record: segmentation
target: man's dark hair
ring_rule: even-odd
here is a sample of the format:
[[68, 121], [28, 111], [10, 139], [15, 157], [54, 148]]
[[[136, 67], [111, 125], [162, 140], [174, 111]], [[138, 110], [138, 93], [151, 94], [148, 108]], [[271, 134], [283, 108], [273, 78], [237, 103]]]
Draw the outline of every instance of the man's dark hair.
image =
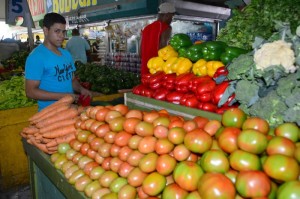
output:
[[81, 35], [79, 33], [79, 30], [76, 28], [75, 27], [72, 31], [72, 35], [75, 36]]
[[43, 23], [43, 27], [45, 27], [49, 29], [49, 28], [54, 25], [53, 24], [57, 23], [66, 24], [66, 22], [65, 18], [61, 15], [57, 13], [51, 12], [53, 13], [48, 13], [44, 16]]

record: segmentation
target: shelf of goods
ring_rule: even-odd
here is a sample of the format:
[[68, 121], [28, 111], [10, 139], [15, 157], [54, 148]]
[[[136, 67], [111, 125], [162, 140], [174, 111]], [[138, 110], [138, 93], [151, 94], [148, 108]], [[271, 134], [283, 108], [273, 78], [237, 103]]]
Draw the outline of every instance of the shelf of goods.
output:
[[[24, 140], [23, 141], [24, 148], [28, 156], [30, 175], [33, 197], [36, 198], [70, 198], [74, 199], [81, 198], [87, 198], [82, 192], [78, 192], [75, 187], [68, 183], [68, 180], [66, 179], [61, 171], [57, 170], [53, 164], [50, 160], [50, 156], [42, 152], [35, 147], [29, 144]], [[203, 111], [165, 102], [156, 100], [149, 98], [138, 96], [131, 93], [124, 93], [124, 102], [130, 109], [151, 110], [158, 110], [163, 109], [167, 110], [171, 114], [180, 115], [186, 118], [191, 118], [196, 115], [204, 116], [211, 119], [221, 120], [221, 116], [216, 114]]]
[[[29, 179], [28, 164], [27, 158], [22, 146], [21, 137], [19, 134], [23, 128], [29, 125], [28, 118], [33, 115], [37, 112], [37, 105], [34, 106], [4, 110], [0, 110], [0, 158], [0, 191], [9, 189], [20, 185], [24, 185], [29, 183]], [[114, 94], [108, 95], [97, 96], [93, 98], [93, 102], [97, 102], [100, 101], [104, 102], [111, 101], [118, 98], [123, 97], [123, 94]]]

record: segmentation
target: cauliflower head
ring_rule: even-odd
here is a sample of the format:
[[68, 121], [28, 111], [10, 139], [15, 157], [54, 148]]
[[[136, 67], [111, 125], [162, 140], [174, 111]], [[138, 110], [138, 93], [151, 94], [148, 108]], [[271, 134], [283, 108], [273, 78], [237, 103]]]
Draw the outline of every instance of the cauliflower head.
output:
[[280, 65], [284, 67], [286, 73], [294, 73], [298, 67], [294, 65], [295, 61], [295, 54], [293, 50], [292, 49], [292, 44], [286, 42], [282, 40], [278, 40], [273, 42], [263, 44], [261, 48], [257, 50], [254, 54], [254, 60], [257, 69], [264, 70], [269, 67], [273, 66]]

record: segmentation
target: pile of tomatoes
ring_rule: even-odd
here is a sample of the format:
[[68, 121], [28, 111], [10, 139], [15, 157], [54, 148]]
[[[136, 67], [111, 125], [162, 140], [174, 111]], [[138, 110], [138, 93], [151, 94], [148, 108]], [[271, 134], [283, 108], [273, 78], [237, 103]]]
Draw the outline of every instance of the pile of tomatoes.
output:
[[87, 197], [108, 199], [119, 198], [125, 199], [144, 198], [184, 199], [245, 198], [276, 198], [280, 199], [295, 198], [300, 198], [299, 165], [300, 160], [299, 127], [292, 123], [285, 123], [272, 130], [265, 120], [255, 117], [248, 117], [244, 112], [237, 108], [228, 109], [223, 115], [221, 121], [213, 120], [198, 116], [188, 121], [180, 116], [170, 115], [166, 110], [152, 111], [143, 111], [135, 109], [129, 109], [126, 105], [120, 104], [113, 106], [102, 106], [88, 107], [75, 124], [77, 129], [76, 138], [69, 143], [59, 144], [58, 153], [51, 155], [51, 160], [56, 168], [63, 172], [69, 183], [73, 184], [78, 191], [84, 192]]

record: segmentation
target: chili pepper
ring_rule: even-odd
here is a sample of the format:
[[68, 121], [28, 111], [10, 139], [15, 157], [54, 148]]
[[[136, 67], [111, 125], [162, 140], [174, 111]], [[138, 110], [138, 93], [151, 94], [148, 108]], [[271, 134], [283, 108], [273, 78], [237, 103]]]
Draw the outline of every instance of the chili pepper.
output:
[[203, 58], [208, 61], [213, 60], [220, 60], [220, 57], [225, 50], [226, 46], [227, 47], [226, 43], [225, 43], [221, 41], [209, 41], [204, 43], [203, 42], [204, 46], [202, 50]]
[[195, 44], [193, 45], [187, 49], [186, 53], [186, 57], [192, 61], [192, 62], [196, 62], [200, 59], [203, 58], [203, 53], [202, 53], [204, 46], [203, 44]]
[[198, 108], [205, 111], [214, 112], [217, 110], [217, 106], [209, 102], [204, 102], [206, 103], [200, 103], [198, 104]]
[[173, 72], [177, 74], [175, 75], [178, 75], [190, 72], [190, 71], [192, 67], [192, 62], [188, 59], [183, 57], [179, 57], [173, 64], [171, 67]]
[[169, 92], [169, 90], [165, 88], [160, 88], [156, 90], [155, 90], [152, 96], [153, 98], [159, 100], [163, 100], [163, 101], [165, 100], [167, 95]]
[[227, 78], [228, 72], [227, 68], [224, 66], [220, 67], [219, 67], [214, 74], [213, 78], [216, 82], [218, 84], [222, 82]]
[[215, 86], [214, 90], [212, 92], [212, 103], [216, 104], [217, 106], [219, 102], [228, 86], [229, 86], [229, 81], [223, 81], [223, 82]]
[[185, 106], [195, 108], [199, 107], [198, 106], [199, 102], [195, 96], [190, 96], [192, 97], [187, 97], [186, 101], [185, 102]]
[[174, 72], [172, 69], [172, 65], [176, 62], [178, 58], [176, 57], [171, 57], [166, 60], [166, 61], [162, 66], [163, 71], [167, 74], [175, 73]]
[[247, 52], [247, 50], [241, 48], [229, 46], [225, 48], [225, 52], [223, 52], [220, 58], [221, 61], [226, 65], [230, 62], [235, 58], [242, 54], [248, 53]]
[[206, 81], [205, 81], [199, 84], [196, 91], [197, 95], [200, 95], [204, 93], [211, 92], [213, 91], [216, 85], [215, 81], [211, 79]]
[[164, 47], [160, 49], [159, 48], [158, 55], [158, 56], [162, 58], [164, 60], [166, 60], [170, 58], [171, 57], [178, 57], [178, 53], [176, 52], [172, 46], [168, 45]]
[[170, 40], [170, 44], [174, 49], [178, 51], [180, 48], [184, 47], [188, 47], [192, 45], [192, 42], [189, 36], [183, 33], [178, 33], [174, 35]]
[[166, 96], [166, 100], [169, 102], [171, 102], [175, 104], [180, 104], [180, 101], [182, 97], [184, 94], [176, 91], [175, 91], [168, 93]]
[[165, 62], [164, 61], [161, 57], [155, 57], [151, 58], [147, 63], [147, 67], [148, 67], [150, 73], [153, 74], [154, 74], [159, 71], [162, 71], [162, 67]]

